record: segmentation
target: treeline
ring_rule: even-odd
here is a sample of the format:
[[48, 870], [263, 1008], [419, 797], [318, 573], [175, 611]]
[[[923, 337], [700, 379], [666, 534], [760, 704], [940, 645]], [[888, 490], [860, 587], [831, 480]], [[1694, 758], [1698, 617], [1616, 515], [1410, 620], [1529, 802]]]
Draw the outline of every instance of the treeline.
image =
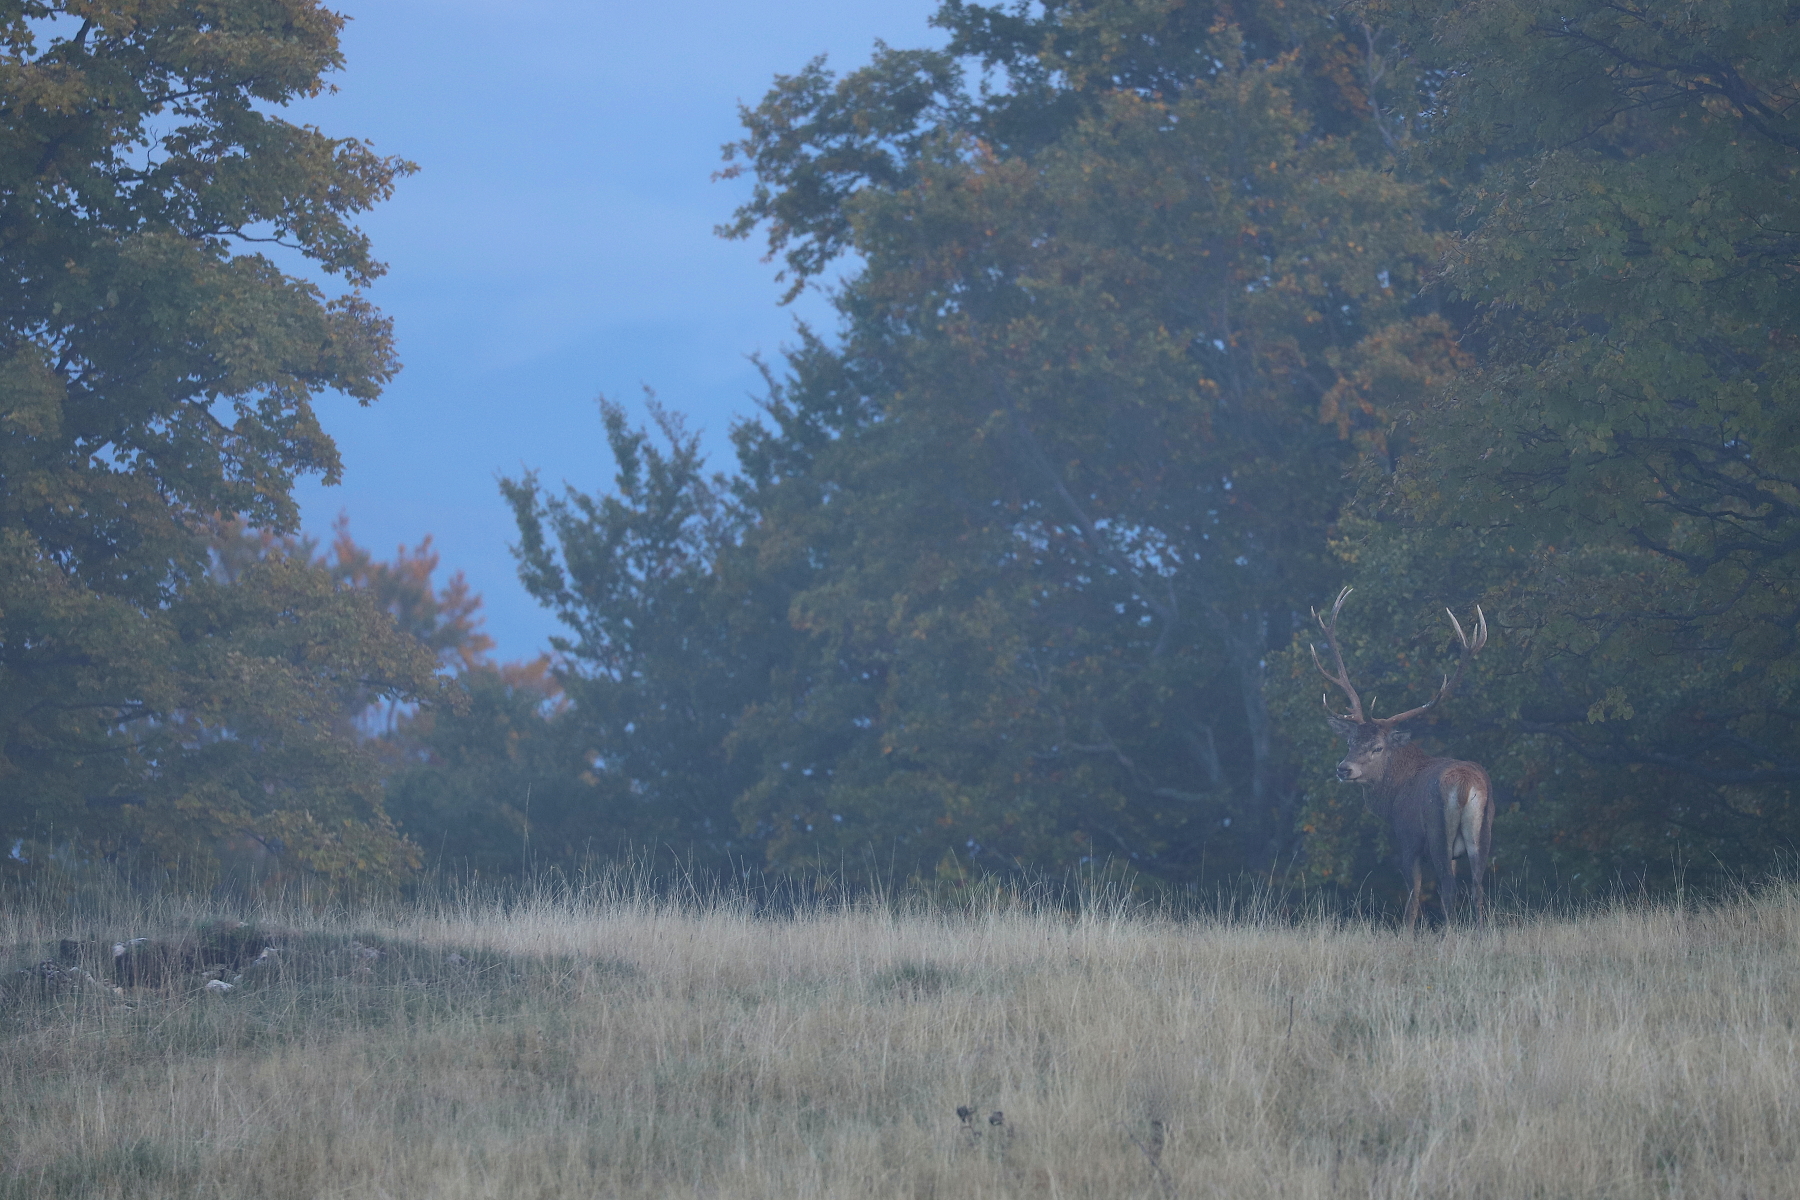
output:
[[[1283, 886], [1383, 892], [1379, 827], [1339, 785], [1308, 646], [1309, 609], [1356, 585], [1343, 625], [1357, 683], [1380, 714], [1419, 704], [1453, 656], [1444, 610], [1486, 610], [1494, 639], [1423, 737], [1488, 765], [1502, 791], [1498, 870], [1519, 888], [1600, 888], [1767, 868], [1795, 845], [1800, 601], [1800, 24], [1784, 1], [1681, 10], [1608, 4], [1078, 2], [939, 8], [944, 50], [888, 49], [842, 77], [813, 61], [748, 110], [724, 172], [754, 182], [727, 235], [763, 238], [792, 296], [832, 274], [839, 324], [769, 365], [762, 413], [734, 429], [735, 470], [711, 473], [678, 415], [601, 405], [617, 476], [604, 494], [508, 480], [524, 581], [568, 631], [538, 664], [491, 664], [466, 589], [432, 590], [429, 547], [381, 565], [343, 539], [322, 559], [293, 541], [292, 478], [337, 467], [311, 404], [329, 389], [372, 400], [395, 368], [388, 325], [357, 294], [381, 269], [350, 220], [411, 167], [270, 115], [338, 65], [335, 17], [306, 0], [240, 0], [195, 12], [122, 0], [106, 9], [46, 3], [5, 26], [0, 252], [20, 286], [1, 304], [0, 837], [210, 869], [248, 842], [283, 871], [392, 881], [424, 865], [501, 874], [658, 849], [694, 869], [937, 881], [1085, 868], [1206, 892], [1251, 876]], [[270, 229], [346, 282], [339, 298], [280, 274], [243, 239]]]

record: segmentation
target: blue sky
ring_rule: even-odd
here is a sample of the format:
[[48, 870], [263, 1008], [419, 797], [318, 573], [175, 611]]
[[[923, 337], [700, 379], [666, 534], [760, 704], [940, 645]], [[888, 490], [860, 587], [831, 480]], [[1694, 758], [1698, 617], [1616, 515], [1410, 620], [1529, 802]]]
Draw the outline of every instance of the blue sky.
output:
[[321, 412], [345, 459], [344, 483], [329, 489], [307, 480], [299, 490], [307, 532], [324, 537], [340, 512], [348, 513], [352, 536], [384, 557], [430, 533], [443, 557], [442, 577], [460, 568], [485, 599], [487, 628], [502, 658], [529, 658], [557, 626], [520, 588], [507, 546], [515, 532], [495, 479], [535, 468], [547, 484], [603, 490], [612, 476], [594, 401], [601, 393], [638, 408], [644, 385], [702, 429], [715, 467], [730, 467], [726, 434], [733, 416], [751, 413], [759, 381], [747, 355], [777, 356], [798, 317], [829, 325], [828, 307], [815, 295], [781, 309], [774, 271], [754, 244], [721, 240], [711, 232], [747, 194], [747, 182], [711, 183], [722, 144], [738, 135], [737, 104], [758, 102], [777, 73], [791, 73], [822, 52], [840, 72], [864, 63], [877, 37], [900, 47], [942, 43], [926, 22], [936, 0], [727, 4], [712, 0], [665, 0], [657, 5], [536, 0], [341, 0], [334, 6], [349, 16], [337, 93], [293, 106], [288, 116], [416, 161], [422, 169], [361, 222], [390, 270], [371, 296], [394, 319], [404, 370], [373, 408], [326, 397]]

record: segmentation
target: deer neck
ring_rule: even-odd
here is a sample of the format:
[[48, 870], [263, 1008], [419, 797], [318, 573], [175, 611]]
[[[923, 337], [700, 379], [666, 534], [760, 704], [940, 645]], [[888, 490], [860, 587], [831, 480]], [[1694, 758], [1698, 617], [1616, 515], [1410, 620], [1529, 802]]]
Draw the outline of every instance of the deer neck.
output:
[[1405, 787], [1425, 766], [1430, 756], [1416, 743], [1409, 742], [1390, 752], [1387, 766], [1380, 781], [1373, 786], [1373, 791], [1385, 794], [1391, 794]]

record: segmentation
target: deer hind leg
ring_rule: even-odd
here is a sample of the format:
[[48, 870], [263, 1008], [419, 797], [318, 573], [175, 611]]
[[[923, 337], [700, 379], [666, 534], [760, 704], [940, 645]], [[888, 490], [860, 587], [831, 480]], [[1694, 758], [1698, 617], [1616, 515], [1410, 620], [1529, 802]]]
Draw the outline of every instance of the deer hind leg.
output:
[[[1433, 840], [1430, 847], [1433, 868], [1438, 880], [1438, 893], [1447, 931], [1455, 923], [1455, 905], [1458, 888], [1455, 866], [1456, 843], [1452, 837], [1440, 842]], [[1451, 803], [1446, 796], [1446, 808]]]
[[1436, 830], [1427, 832], [1427, 844], [1439, 886], [1439, 899], [1447, 930], [1454, 926], [1455, 918], [1455, 904], [1458, 882], [1455, 872], [1455, 859], [1460, 849], [1458, 817], [1460, 794], [1453, 771], [1446, 770], [1437, 781], [1439, 811], [1442, 817], [1441, 837]]
[[[1475, 785], [1479, 795], [1479, 811], [1474, 826], [1468, 854], [1470, 860], [1478, 922], [1485, 926], [1487, 919], [1487, 906], [1484, 887], [1484, 880], [1491, 853], [1494, 807], [1491, 784], [1483, 774]], [[1477, 807], [1476, 801], [1471, 800], [1471, 808]]]
[[1443, 912], [1446, 930], [1450, 929], [1455, 923], [1455, 906], [1458, 889], [1458, 881], [1456, 877], [1454, 859], [1446, 855], [1438, 875], [1438, 891], [1440, 903]]
[[1444, 793], [1447, 852], [1453, 864], [1455, 855], [1462, 854], [1468, 859], [1476, 921], [1479, 926], [1486, 924], [1487, 912], [1484, 883], [1491, 837], [1492, 811], [1491, 786], [1484, 772], [1470, 764], [1459, 764], [1444, 774]]

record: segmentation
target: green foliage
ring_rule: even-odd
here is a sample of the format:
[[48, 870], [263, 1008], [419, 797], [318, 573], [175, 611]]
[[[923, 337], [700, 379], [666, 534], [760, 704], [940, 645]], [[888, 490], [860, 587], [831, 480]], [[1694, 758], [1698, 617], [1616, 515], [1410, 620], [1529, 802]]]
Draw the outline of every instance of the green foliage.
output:
[[453, 877], [520, 876], [544, 867], [577, 868], [591, 858], [614, 854], [627, 837], [606, 807], [577, 730], [568, 722], [566, 701], [545, 657], [523, 664], [474, 663], [458, 674], [463, 703], [425, 708], [399, 718], [385, 740], [394, 757], [386, 781], [386, 811], [422, 849], [427, 866]]
[[[574, 720], [591, 730], [599, 774], [713, 839], [740, 831], [783, 869], [863, 875], [1070, 867], [1114, 857], [1172, 881], [1270, 867], [1294, 852], [1295, 775], [1264, 701], [1265, 658], [1286, 644], [1294, 615], [1336, 572], [1325, 541], [1359, 454], [1391, 455], [1395, 417], [1456, 367], [1449, 329], [1415, 294], [1436, 251], [1430, 190], [1393, 169], [1408, 126], [1381, 117], [1403, 75], [1380, 66], [1374, 33], [1324, 7], [1224, 6], [1141, 3], [1048, 6], [1041, 16], [951, 3], [937, 17], [953, 34], [947, 53], [878, 51], [871, 64], [840, 79], [818, 62], [776, 84], [727, 156], [759, 184], [726, 233], [764, 232], [795, 289], [850, 250], [863, 266], [837, 293], [841, 343], [804, 339], [770, 389], [764, 419], [736, 431], [742, 477], [727, 497], [674, 430], [665, 456], [607, 408], [619, 495], [542, 500], [532, 479], [508, 489], [520, 514], [525, 579], [579, 636], [563, 642]], [[971, 59], [994, 73], [980, 90], [966, 84]]]
[[1352, 530], [1342, 547], [1367, 589], [1393, 595], [1393, 619], [1372, 613], [1371, 643], [1391, 651], [1432, 624], [1434, 606], [1483, 599], [1497, 627], [1482, 686], [1457, 701], [1458, 752], [1477, 747], [1514, 804], [1495, 840], [1511, 864], [1579, 886], [1766, 865], [1800, 836], [1794, 788], [1800, 781], [1796, 626], [1800, 619], [1800, 411], [1795, 240], [1800, 190], [1800, 32], [1786, 3], [1732, 3], [1680, 10], [1624, 4], [1419, 5], [1431, 35], [1414, 42], [1443, 80], [1427, 151], [1447, 174], [1467, 179], [1465, 227], [1447, 261], [1442, 282], [1481, 307], [1467, 338], [1478, 364], [1417, 408], [1417, 451], [1366, 490], [1376, 522]]
[[[1005, 872], [1080, 868], [1192, 887], [1246, 873], [1348, 891], [1385, 890], [1380, 828], [1333, 778], [1305, 612], [1353, 579], [1343, 638], [1362, 694], [1386, 713], [1419, 703], [1454, 653], [1443, 611], [1485, 606], [1495, 636], [1452, 703], [1419, 719], [1431, 748], [1484, 762], [1503, 792], [1496, 842], [1503, 882], [1577, 888], [1763, 866], [1800, 837], [1800, 410], [1795, 245], [1800, 222], [1800, 31], [1785, 0], [1738, 0], [1682, 11], [1610, 3], [1064, 1], [1000, 7], [946, 0], [944, 50], [889, 49], [841, 78], [816, 59], [749, 108], [722, 174], [755, 180], [725, 235], [764, 238], [792, 298], [850, 255], [833, 341], [802, 328], [756, 419], [734, 430], [739, 475], [708, 474], [694, 435], [652, 402], [653, 431], [602, 402], [614, 492], [549, 494], [532, 475], [506, 482], [525, 585], [564, 622], [554, 658], [497, 667], [462, 578], [437, 588], [430, 540], [381, 563], [341, 533], [328, 559], [292, 539], [296, 475], [339, 471], [312, 406], [322, 391], [372, 400], [395, 370], [389, 326], [359, 293], [381, 270], [352, 221], [412, 167], [275, 115], [339, 66], [339, 18], [308, 0], [0, 4], [0, 260], [14, 285], [0, 297], [0, 838], [188, 866], [201, 878], [246, 855], [342, 883], [399, 878], [426, 854], [449, 871], [495, 875], [666, 846], [701, 870], [735, 870], [746, 856], [804, 875], [911, 877], [946, 897], [1009, 887]], [[345, 280], [335, 298], [254, 251], [273, 239]]]
[[[815, 870], [864, 856], [925, 872], [949, 849], [995, 869], [1061, 867], [1112, 855], [1172, 878], [1267, 867], [1290, 851], [1295, 791], [1263, 702], [1262, 663], [1329, 564], [1323, 545], [1358, 445], [1385, 453], [1391, 403], [1419, 393], [1454, 360], [1441, 323], [1405, 303], [1434, 247], [1423, 220], [1429, 196], [1380, 167], [1380, 140], [1333, 136], [1335, 117], [1303, 103], [1349, 55], [1322, 9], [1311, 15], [1320, 46], [1290, 42], [1262, 58], [1229, 13], [1147, 4], [1052, 10], [1038, 28], [981, 52], [1079, 103], [1022, 90], [952, 106], [897, 186], [861, 185], [845, 204], [864, 270], [838, 295], [846, 332], [840, 354], [806, 353], [772, 409], [776, 430], [743, 438], [759, 519], [747, 542], [807, 556], [790, 616], [809, 637], [772, 697], [745, 716], [734, 736], [736, 752], [761, 758], [760, 778], [738, 807], [780, 862]], [[1091, 53], [1112, 63], [1106, 80], [1078, 62]], [[945, 10], [968, 29], [980, 13]]]
[[[726, 156], [759, 183], [727, 234], [764, 233], [794, 292], [848, 250], [862, 265], [834, 294], [843, 322], [836, 346], [808, 333], [737, 445], [743, 471], [728, 522], [687, 542], [677, 571], [653, 571], [616, 532], [676, 510], [628, 488], [621, 508], [563, 506], [554, 535], [597, 585], [573, 588], [541, 572], [547, 526], [526, 522], [527, 564], [576, 629], [614, 613], [617, 644], [647, 645], [704, 626], [705, 654], [616, 661], [580, 648], [632, 702], [592, 721], [673, 749], [655, 715], [682, 712], [680, 762], [727, 751], [677, 792], [726, 803], [776, 864], [800, 871], [897, 872], [938, 880], [1114, 857], [1175, 882], [1252, 869], [1346, 891], [1385, 890], [1380, 827], [1329, 773], [1338, 755], [1318, 711], [1304, 615], [1347, 575], [1361, 585], [1345, 633], [1359, 684], [1390, 712], [1419, 703], [1455, 653], [1444, 610], [1486, 606], [1495, 638], [1454, 702], [1419, 722], [1431, 748], [1486, 763], [1501, 787], [1500, 870], [1513, 886], [1585, 887], [1668, 877], [1695, 860], [1750, 868], [1793, 842], [1797, 438], [1794, 433], [1795, 28], [1783, 4], [1731, 4], [1679, 14], [1627, 7], [1372, 2], [1349, 8], [1130, 1], [990, 8], [951, 0], [934, 20], [952, 35], [943, 53], [888, 50], [840, 80], [818, 62], [775, 85]], [[707, 679], [705, 721], [672, 703], [671, 684]], [[629, 786], [658, 797], [674, 773], [638, 768]], [[695, 515], [720, 491], [684, 467]]]
[[[136, 839], [164, 860], [209, 861], [217, 838], [250, 837], [286, 846], [291, 861], [336, 878], [390, 876], [410, 860], [381, 813], [367, 759], [340, 735], [337, 717], [346, 688], [399, 697], [429, 688], [430, 661], [365, 599], [342, 590], [291, 547], [272, 547], [226, 579], [213, 558], [220, 513], [283, 535], [294, 528], [293, 478], [308, 471], [336, 480], [339, 460], [312, 407], [324, 390], [372, 401], [396, 369], [388, 324], [356, 291], [382, 272], [350, 217], [385, 196], [410, 165], [282, 119], [272, 110], [323, 88], [322, 75], [339, 67], [339, 17], [308, 0], [135, 1], [105, 5], [69, 2], [0, 5], [0, 267], [8, 281], [0, 307], [0, 838], [76, 839], [115, 850]], [[351, 290], [333, 298], [248, 249], [272, 240], [345, 279]]]
[[431, 579], [441, 561], [428, 534], [414, 549], [398, 546], [393, 561], [378, 560], [350, 537], [347, 517], [339, 517], [329, 559], [332, 576], [342, 584], [366, 592], [377, 606], [391, 616], [399, 628], [430, 650], [444, 668], [470, 670], [483, 661], [495, 643], [480, 628], [481, 597], [471, 592], [462, 571], [455, 572], [440, 590]]
[[67, 842], [93, 853], [142, 860], [205, 879], [224, 856], [270, 858], [263, 873], [276, 877], [299, 870], [343, 882], [394, 878], [417, 862], [381, 811], [379, 757], [353, 727], [371, 695], [430, 691], [431, 655], [372, 604], [369, 594], [341, 587], [305, 546], [223, 525], [215, 529], [216, 567], [183, 587], [180, 597], [159, 614], [155, 640], [146, 645], [141, 624], [124, 623], [125, 638], [91, 674], [130, 691], [132, 702], [107, 706], [111, 721], [101, 725], [90, 713], [25, 708], [14, 758], [18, 774], [36, 785], [13, 792], [5, 812], [11, 837], [27, 841], [27, 859]]
[[725, 165], [717, 177], [731, 180], [751, 171], [755, 179], [753, 198], [720, 233], [728, 237], [747, 237], [762, 224], [767, 230], [771, 256], [785, 252], [786, 267], [777, 279], [792, 279], [784, 300], [792, 300], [830, 261], [854, 243], [846, 201], [864, 186], [893, 187], [907, 183], [932, 126], [961, 108], [961, 72], [951, 55], [929, 51], [895, 51], [877, 42], [874, 64], [839, 84], [820, 56], [794, 76], [778, 76], [768, 97], [755, 109], [740, 105], [740, 115], [751, 137], [725, 148]]
[[740, 592], [726, 577], [744, 518], [719, 476], [706, 477], [695, 436], [676, 417], [650, 404], [667, 449], [630, 424], [619, 405], [601, 402], [607, 441], [617, 465], [616, 494], [594, 498], [571, 488], [562, 496], [544, 495], [534, 475], [502, 484], [519, 520], [521, 575], [528, 589], [557, 614], [576, 636], [551, 641], [573, 668], [558, 675], [579, 724], [564, 735], [578, 742], [581, 801], [571, 800], [558, 839], [566, 856], [580, 843], [609, 854], [624, 846], [671, 847], [704, 867], [722, 867], [743, 848], [729, 805], [744, 776], [725, 745], [735, 720], [766, 686], [773, 648], [789, 640], [782, 608], [769, 606], [776, 589], [767, 581], [749, 580]]

